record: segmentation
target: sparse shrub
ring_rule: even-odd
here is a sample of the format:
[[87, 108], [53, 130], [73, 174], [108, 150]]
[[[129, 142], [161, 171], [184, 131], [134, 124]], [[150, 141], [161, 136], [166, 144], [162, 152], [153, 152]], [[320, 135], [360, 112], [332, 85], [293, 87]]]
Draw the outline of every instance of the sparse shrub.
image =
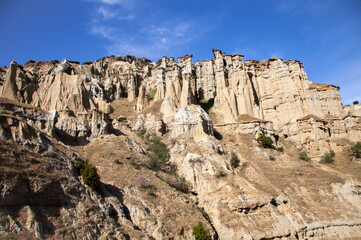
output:
[[115, 164], [121, 164], [121, 162], [117, 159], [116, 159], [112, 162]]
[[214, 99], [217, 95], [217, 92], [215, 90], [213, 93], [213, 94]]
[[303, 152], [299, 152], [298, 156], [299, 154], [299, 159], [305, 161], [310, 161], [311, 159], [308, 155], [306, 151], [301, 151]]
[[156, 193], [155, 195], [155, 190], [156, 190], [155, 186], [154, 186], [150, 184], [148, 179], [146, 177], [142, 176], [139, 180], [140, 187], [146, 191], [148, 195], [153, 197], [157, 197]]
[[35, 63], [35, 60], [30, 60], [26, 63], [24, 64], [26, 65], [30, 63]]
[[283, 147], [279, 147], [275, 149], [280, 152], [284, 152], [284, 151]]
[[214, 176], [217, 178], [225, 177], [227, 174], [222, 170], [218, 170], [217, 174]]
[[87, 61], [82, 64], [84, 65], [89, 65], [93, 63], [91, 61]]
[[351, 148], [351, 155], [357, 158], [361, 158], [361, 142], [357, 142], [357, 144]]
[[329, 150], [331, 151], [326, 153], [322, 156], [321, 162], [327, 164], [333, 164], [334, 162], [334, 160], [335, 154], [333, 150]]
[[80, 174], [82, 175], [84, 182], [95, 190], [99, 186], [100, 182], [100, 177], [97, 172], [97, 169], [93, 166], [90, 165], [85, 162], [79, 161], [76, 162], [76, 167]]
[[150, 139], [150, 151], [145, 154], [148, 156], [148, 160], [147, 167], [152, 170], [159, 170], [164, 168], [165, 167], [169, 157], [169, 155], [167, 147], [161, 140], [161, 138], [154, 133], [153, 133]]
[[192, 234], [195, 238], [195, 240], [211, 240], [211, 236], [208, 229], [204, 228], [203, 223], [201, 222], [199, 222], [198, 225], [195, 226], [194, 225]]
[[161, 140], [161, 138], [154, 133], [153, 133], [151, 138], [150, 141], [150, 149], [157, 157], [161, 162], [165, 162], [167, 161], [169, 156], [167, 147]]
[[208, 113], [211, 107], [213, 107], [214, 103], [214, 98], [212, 98], [207, 100], [203, 99], [199, 101], [199, 105]]
[[271, 161], [273, 161], [277, 159], [272, 155], [269, 156], [269, 157]]
[[137, 135], [143, 137], [146, 133], [148, 131], [144, 128], [140, 130], [137, 132]]
[[136, 169], [140, 169], [140, 166], [135, 159], [131, 158], [129, 161], [132, 166]]
[[123, 117], [119, 117], [118, 120], [120, 122], [122, 122], [126, 120], [128, 118], [121, 116]]
[[145, 136], [145, 139], [148, 143], [150, 140], [151, 135], [149, 133], [148, 132]]
[[273, 146], [273, 142], [271, 138], [262, 133], [261, 133], [257, 139], [257, 142], [261, 143], [264, 148], [272, 148]]
[[147, 152], [146, 155], [148, 158], [148, 160], [145, 165], [148, 169], [156, 171], [161, 169], [162, 165], [163, 166], [158, 160], [154, 154]]
[[157, 88], [154, 89], [149, 92], [149, 98], [150, 100], [154, 99], [155, 96], [157, 92]]
[[77, 64], [81, 64], [80, 63], [79, 61], [74, 61], [68, 60], [69, 63]]
[[232, 151], [230, 163], [233, 169], [237, 168], [239, 166], [240, 162], [239, 158], [238, 158], [237, 154], [236, 154], [233, 152]]
[[166, 181], [168, 184], [170, 186], [181, 192], [186, 193], [190, 192], [189, 191], [189, 187], [184, 177], [176, 177], [175, 179]]
[[359, 101], [355, 101], [354, 100], [353, 105], [359, 104]]
[[57, 60], [51, 60], [50, 63], [52, 64], [56, 64], [60, 62]]

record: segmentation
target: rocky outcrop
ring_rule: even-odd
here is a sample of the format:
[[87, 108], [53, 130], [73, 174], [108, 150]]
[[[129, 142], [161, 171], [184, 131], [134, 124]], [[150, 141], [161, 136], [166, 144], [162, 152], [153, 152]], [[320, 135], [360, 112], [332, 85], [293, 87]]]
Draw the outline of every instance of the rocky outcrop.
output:
[[190, 106], [181, 107], [177, 112], [174, 117], [172, 128], [172, 138], [177, 138], [183, 134], [190, 134], [191, 138], [192, 136], [197, 143], [203, 140], [208, 138], [213, 135], [213, 126], [212, 121], [204, 110], [200, 106], [192, 105], [188, 105]]
[[148, 99], [147, 99], [145, 91], [145, 87], [143, 85], [140, 87], [139, 94], [135, 107], [135, 111], [138, 112], [142, 112], [146, 105], [148, 105], [147, 102]]
[[4, 84], [1, 90], [1, 97], [6, 98], [10, 100], [17, 101], [21, 102], [22, 100], [17, 84], [17, 78], [16, 80], [17, 74], [18, 65], [16, 62], [12, 61], [9, 68], [6, 73], [4, 77]]
[[361, 119], [360, 117], [352, 116], [348, 116], [344, 118], [340, 118], [332, 115], [327, 115], [322, 119], [319, 117], [311, 114], [302, 118], [293, 120], [282, 128], [281, 133], [289, 140], [297, 144], [299, 149], [305, 148], [309, 152], [311, 156], [320, 159], [321, 156], [332, 149], [337, 149], [336, 142], [340, 139], [348, 139], [355, 142], [360, 141], [361, 127], [360, 128]]
[[[360, 224], [358, 217], [361, 209], [356, 205], [360, 200], [358, 193], [358, 184], [354, 182], [333, 183], [331, 189], [329, 183], [312, 186], [313, 181], [320, 178], [329, 180], [333, 173], [320, 169], [312, 170], [301, 163], [293, 162], [292, 167], [285, 156], [277, 156], [277, 162], [265, 160], [265, 152], [253, 145], [251, 162], [240, 156], [242, 168], [233, 172], [227, 165], [227, 156], [220, 156], [213, 146], [195, 144], [189, 141], [178, 141], [171, 152], [171, 161], [177, 164], [179, 172], [190, 183], [199, 201], [198, 205], [204, 209], [221, 239], [282, 239], [287, 237], [291, 239], [314, 239], [331, 238], [336, 236], [342, 238], [359, 236]], [[303, 178], [309, 180], [310, 184], [299, 184], [290, 179], [282, 178], [281, 186], [276, 182], [280, 174], [292, 173], [296, 170], [302, 172]], [[334, 204], [341, 207], [331, 214], [328, 210], [320, 201]], [[341, 208], [347, 212], [351, 207], [355, 213], [351, 215], [345, 214]], [[237, 151], [241, 148], [234, 147], [241, 143], [237, 141], [231, 148]]]
[[[101, 186], [98, 192], [83, 184], [74, 167], [75, 163], [78, 159], [74, 154], [73, 157], [68, 156], [68, 152], [54, 146], [40, 154], [25, 146], [14, 145], [12, 141], [5, 141], [0, 138], [0, 156], [3, 160], [0, 167], [5, 170], [0, 172], [2, 180], [0, 186], [1, 191], [0, 202], [0, 237], [5, 238], [39, 239], [58, 238], [105, 238], [110, 235], [118, 239], [129, 239], [129, 234], [136, 238], [149, 239], [139, 231], [133, 230], [134, 224], [126, 218], [121, 201], [107, 190], [106, 186]], [[125, 230], [129, 233], [124, 235], [119, 229], [120, 223]]]
[[39, 151], [49, 148], [49, 142], [48, 137], [54, 137], [54, 127], [57, 120], [57, 113], [55, 110], [48, 112], [34, 107], [30, 105], [20, 104], [16, 102], [8, 100], [9, 99], [0, 98], [0, 138], [6, 140], [11, 140], [23, 145], [31, 146]]
[[344, 110], [346, 111], [347, 115], [352, 116], [361, 117], [361, 104], [356, 104], [352, 106], [346, 105], [348, 106], [344, 106]]
[[[240, 116], [247, 115], [265, 121], [271, 121], [275, 130], [284, 129], [287, 124], [296, 119], [300, 119], [311, 114], [323, 119], [329, 115], [342, 119], [348, 116], [359, 116], [357, 106], [352, 109], [348, 107], [343, 109], [338, 91], [338, 87], [309, 81], [301, 63], [297, 61], [284, 60], [276, 58], [260, 61], [253, 60], [243, 61], [243, 55], [225, 55], [221, 50], [213, 49], [214, 58], [192, 64], [192, 55], [186, 55], [179, 58], [177, 63], [173, 58], [164, 57], [157, 63], [130, 57], [117, 58], [113, 57], [107, 57], [94, 62], [90, 65], [81, 65], [64, 60], [60, 63], [32, 62], [26, 65], [23, 70], [18, 69], [19, 80], [15, 80], [16, 76], [16, 63], [12, 64], [6, 75], [6, 83], [2, 88], [2, 95], [7, 94], [9, 98], [17, 101], [29, 103], [47, 110], [72, 111], [76, 117], [86, 112], [90, 114], [94, 109], [105, 114], [110, 113], [109, 103], [126, 96], [129, 102], [136, 101], [134, 105], [137, 112], [141, 113], [147, 104], [147, 94], [156, 88], [154, 102], [162, 101], [161, 112], [163, 116], [163, 120], [170, 128], [175, 115], [180, 108], [196, 103], [200, 100], [206, 101], [211, 100], [215, 102], [211, 111], [217, 116], [217, 124], [234, 124]], [[356, 141], [360, 138], [353, 137], [352, 141]], [[21, 74], [23, 80], [19, 81]]]
[[138, 115], [137, 120], [136, 118], [135, 124], [133, 128], [133, 130], [137, 132], [142, 130], [145, 129], [148, 134], [156, 133], [156, 134], [160, 135], [164, 133], [165, 133], [165, 126], [162, 120], [150, 113], [149, 113], [145, 115], [142, 114]]
[[254, 118], [246, 114], [244, 114], [239, 116], [238, 121], [231, 123], [215, 124], [214, 128], [218, 131], [223, 132], [227, 132], [237, 134], [251, 134], [256, 136], [260, 133], [275, 133], [275, 131], [273, 127], [273, 123], [269, 121], [259, 120], [261, 119]]
[[[0, 155], [2, 167], [1, 178], [0, 224], [0, 235], [6, 232], [11, 239], [29, 235], [35, 238], [192, 239], [192, 228], [201, 220], [215, 239], [286, 239], [356, 238], [361, 236], [360, 205], [359, 161], [348, 159], [348, 149], [361, 139], [361, 117], [359, 104], [343, 107], [337, 86], [310, 82], [300, 62], [274, 58], [261, 61], [251, 60], [243, 61], [243, 55], [228, 55], [217, 49], [213, 49], [214, 58], [192, 64], [192, 54], [177, 59], [164, 57], [156, 63], [132, 57], [107, 57], [82, 65], [74, 61], [30, 62], [22, 68], [13, 61], [9, 67], [0, 68], [0, 97]], [[99, 170], [103, 183], [97, 193], [83, 184], [76, 173], [73, 163], [79, 159], [67, 145], [72, 146]], [[306, 162], [299, 160], [296, 152], [306, 150], [313, 160], [319, 160], [324, 153], [334, 150], [338, 158], [333, 165], [324, 165], [314, 161]], [[275, 146], [264, 150], [255, 139], [262, 132], [272, 137]]]

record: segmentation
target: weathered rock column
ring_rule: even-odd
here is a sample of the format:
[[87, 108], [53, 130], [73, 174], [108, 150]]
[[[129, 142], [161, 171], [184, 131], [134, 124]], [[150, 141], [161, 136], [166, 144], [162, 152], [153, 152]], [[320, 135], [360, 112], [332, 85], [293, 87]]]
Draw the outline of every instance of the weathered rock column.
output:
[[14, 61], [13, 60], [10, 64], [10, 66], [5, 75], [5, 80], [3, 88], [2, 86], [1, 97], [2, 97], [15, 101], [19, 102], [23, 102], [21, 100], [22, 98], [19, 92], [16, 82], [17, 70], [17, 66], [18, 64]]
[[164, 99], [165, 95], [165, 77], [164, 68], [158, 68], [156, 74], [157, 74], [156, 77], [157, 91], [155, 97], [154, 96], [154, 101], [158, 101]]

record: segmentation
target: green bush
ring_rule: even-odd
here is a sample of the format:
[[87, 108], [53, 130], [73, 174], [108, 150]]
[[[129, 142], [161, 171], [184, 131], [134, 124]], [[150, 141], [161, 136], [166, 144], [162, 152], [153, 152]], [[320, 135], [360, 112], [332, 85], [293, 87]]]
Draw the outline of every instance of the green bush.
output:
[[300, 160], [306, 161], [310, 161], [311, 159], [308, 155], [306, 151], [302, 151], [301, 153], [300, 151], [298, 155]]
[[170, 186], [181, 192], [186, 193], [190, 192], [189, 191], [189, 187], [184, 177], [175, 177], [174, 179], [166, 181], [168, 184]]
[[283, 147], [279, 147], [275, 149], [280, 152], [284, 152], [284, 151]]
[[155, 170], [159, 170], [164, 168], [169, 158], [169, 152], [166, 145], [162, 142], [160, 137], [159, 137], [154, 132], [150, 138], [150, 143], [149, 150], [150, 150], [146, 155], [148, 156], [149, 160], [147, 166], [150, 169]]
[[154, 89], [149, 92], [149, 98], [150, 100], [154, 99], [155, 96], [157, 92], [157, 88]]
[[77, 61], [68, 60], [69, 63], [77, 64], [81, 64], [79, 63], [81, 62]]
[[214, 98], [212, 98], [207, 100], [203, 99], [199, 101], [199, 105], [208, 113], [211, 108], [213, 107], [214, 103]]
[[217, 179], [218, 178], [225, 177], [227, 174], [222, 170], [218, 170], [217, 174], [215, 175]]
[[334, 160], [335, 154], [333, 150], [329, 150], [331, 151], [326, 153], [322, 156], [321, 162], [327, 164], [333, 164], [334, 162]]
[[138, 131], [137, 130], [137, 135], [142, 137], [146, 134], [147, 130], [147, 129], [144, 128], [142, 129]]
[[357, 142], [357, 144], [351, 148], [351, 155], [357, 158], [361, 158], [361, 142]]
[[100, 177], [97, 172], [97, 169], [93, 166], [90, 165], [85, 162], [79, 161], [76, 162], [76, 167], [79, 172], [82, 176], [85, 183], [94, 189], [97, 189], [100, 183]]
[[354, 101], [353, 104], [354, 105], [359, 104], [359, 102], [358, 101]]
[[205, 229], [202, 222], [199, 222], [198, 225], [195, 226], [194, 225], [192, 234], [195, 238], [195, 240], [211, 240], [211, 237], [208, 229]]
[[89, 65], [93, 63], [94, 62], [89, 61], [87, 61], [82, 64], [84, 65]]
[[119, 117], [118, 120], [120, 122], [122, 122], [126, 120], [128, 118], [124, 117]]
[[169, 156], [167, 146], [162, 142], [160, 137], [155, 134], [153, 134], [150, 141], [150, 149], [153, 153], [157, 155], [158, 159], [163, 162], [167, 161]]
[[237, 155], [233, 152], [232, 151], [230, 163], [233, 169], [237, 168], [239, 166], [240, 162], [240, 161]]
[[261, 133], [257, 139], [257, 142], [261, 143], [264, 148], [273, 148], [273, 142], [271, 138], [262, 133]]

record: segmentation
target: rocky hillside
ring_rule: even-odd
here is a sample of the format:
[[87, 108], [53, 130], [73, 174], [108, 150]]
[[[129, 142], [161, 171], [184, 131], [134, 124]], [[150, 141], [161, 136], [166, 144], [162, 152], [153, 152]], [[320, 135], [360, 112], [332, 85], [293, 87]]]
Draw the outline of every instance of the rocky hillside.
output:
[[[35, 239], [59, 238], [74, 239], [193, 239], [193, 227], [201, 221], [212, 239], [357, 239], [361, 237], [361, 161], [351, 149], [361, 138], [361, 104], [343, 107], [337, 86], [309, 81], [301, 62], [278, 59], [243, 61], [243, 55], [227, 55], [214, 48], [214, 59], [192, 63], [192, 54], [177, 59], [164, 57], [156, 63], [133, 57], [106, 57], [91, 63], [81, 64], [71, 61], [29, 62], [22, 67], [13, 61], [9, 67], [0, 68], [0, 162], [1, 166], [0, 231], [2, 238]], [[95, 166], [100, 177], [100, 184], [90, 188], [87, 177], [79, 167], [80, 162]]]

